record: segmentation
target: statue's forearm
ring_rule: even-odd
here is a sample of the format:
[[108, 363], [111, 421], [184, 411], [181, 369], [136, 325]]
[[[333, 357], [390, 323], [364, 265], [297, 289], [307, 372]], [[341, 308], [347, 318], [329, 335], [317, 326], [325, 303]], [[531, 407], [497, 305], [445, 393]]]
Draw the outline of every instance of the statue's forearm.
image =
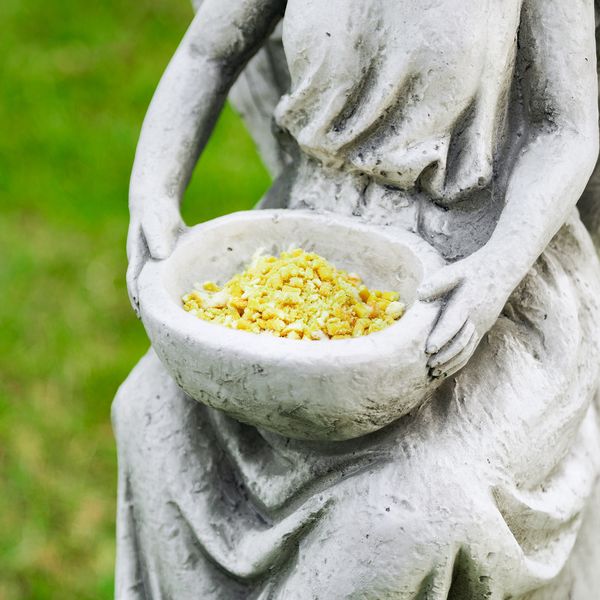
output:
[[535, 135], [521, 152], [513, 168], [508, 184], [504, 208], [492, 237], [484, 248], [494, 266], [501, 270], [507, 265], [515, 280], [511, 283], [516, 285], [529, 269], [564, 223], [580, 197], [593, 170], [598, 152], [598, 139], [594, 129], [587, 136], [573, 130], [561, 129]]
[[282, 15], [285, 5], [282, 0], [205, 0], [175, 54], [163, 76], [146, 115], [139, 141], [132, 173], [130, 192], [130, 207], [134, 209], [149, 202], [172, 205], [180, 202], [197, 160], [209, 137], [231, 87], [241, 69], [269, 35]]
[[[598, 120], [593, 1], [587, 0], [568, 4], [557, 0], [525, 0], [519, 33], [521, 59], [518, 66], [527, 118], [527, 140], [511, 168], [505, 198], [505, 205], [495, 231], [483, 251], [508, 285], [516, 286], [558, 231], [579, 199], [594, 168], [598, 152]], [[554, 43], [554, 33], [549, 38], [549, 32], [564, 31], [559, 43]]]
[[132, 207], [152, 200], [179, 203], [184, 192], [200, 152], [208, 139], [224, 103], [230, 82], [216, 64], [205, 58], [192, 59], [184, 40], [166, 71], [146, 115], [139, 141], [131, 178], [130, 203]]

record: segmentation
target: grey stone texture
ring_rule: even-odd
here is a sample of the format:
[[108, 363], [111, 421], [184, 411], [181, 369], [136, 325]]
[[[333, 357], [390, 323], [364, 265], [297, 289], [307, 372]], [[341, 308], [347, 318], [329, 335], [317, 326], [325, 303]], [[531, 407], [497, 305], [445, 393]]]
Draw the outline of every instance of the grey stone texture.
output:
[[[598, 169], [586, 189], [598, 155], [598, 97], [593, 0], [403, 0], [204, 0], [160, 83], [143, 125], [131, 179], [128, 289], [153, 345], [120, 389], [112, 410], [119, 451], [117, 598], [453, 600], [592, 600], [600, 591], [600, 488], [599, 349], [600, 267], [593, 241], [599, 239]], [[178, 296], [194, 276], [228, 277], [239, 267], [244, 255], [267, 241], [275, 249], [292, 236], [381, 281], [405, 265], [406, 317], [379, 338], [295, 345], [197, 322], [177, 307]], [[275, 181], [258, 208], [189, 229], [181, 220], [178, 204], [228, 93], [243, 116]]]

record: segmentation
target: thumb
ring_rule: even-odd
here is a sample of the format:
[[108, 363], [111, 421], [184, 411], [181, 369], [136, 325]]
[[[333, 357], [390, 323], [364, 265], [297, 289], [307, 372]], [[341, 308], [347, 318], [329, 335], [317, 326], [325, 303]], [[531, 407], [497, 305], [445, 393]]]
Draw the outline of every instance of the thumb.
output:
[[444, 296], [457, 287], [462, 282], [462, 277], [459, 272], [451, 266], [447, 266], [442, 268], [431, 276], [424, 282], [422, 283], [417, 292], [418, 299], [425, 302], [431, 302]]
[[179, 236], [182, 231], [184, 226], [178, 211], [167, 215], [163, 212], [152, 211], [144, 217], [142, 225], [143, 234], [147, 244], [150, 255], [155, 259], [162, 260], [168, 257], [172, 252]]
[[127, 243], [128, 266], [126, 276], [128, 294], [132, 306], [139, 319], [139, 301], [137, 279], [144, 265], [148, 258], [148, 252], [146, 244], [144, 240], [140, 226], [133, 222], [130, 226]]

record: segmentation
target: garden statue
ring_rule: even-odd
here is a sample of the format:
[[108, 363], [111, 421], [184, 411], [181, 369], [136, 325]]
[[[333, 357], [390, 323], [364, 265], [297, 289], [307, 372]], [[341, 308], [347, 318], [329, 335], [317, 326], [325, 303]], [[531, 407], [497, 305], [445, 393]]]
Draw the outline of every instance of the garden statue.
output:
[[[450, 599], [592, 600], [600, 594], [600, 395], [600, 266], [592, 239], [575, 208], [594, 169], [598, 151], [598, 101], [593, 0], [372, 0], [203, 0], [153, 99], [141, 133], [131, 180], [128, 289], [154, 345], [119, 390], [112, 412], [119, 453], [117, 592], [118, 599]], [[239, 252], [253, 250], [272, 230], [330, 251], [384, 279], [388, 268], [401, 273], [400, 256], [407, 265], [408, 322], [426, 337], [406, 341], [408, 324], [353, 340], [285, 341], [199, 322], [177, 305], [185, 265], [206, 262], [205, 271], [231, 277]], [[188, 181], [232, 86], [232, 100], [242, 113], [275, 180], [258, 209], [188, 231], [178, 209]], [[588, 190], [582, 215], [593, 225], [597, 196]]]

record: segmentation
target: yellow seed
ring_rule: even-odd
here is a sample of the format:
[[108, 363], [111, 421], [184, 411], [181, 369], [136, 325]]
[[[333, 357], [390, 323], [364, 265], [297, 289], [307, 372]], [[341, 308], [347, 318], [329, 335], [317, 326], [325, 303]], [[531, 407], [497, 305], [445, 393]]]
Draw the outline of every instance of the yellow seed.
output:
[[383, 298], [390, 301], [391, 302], [397, 301], [399, 298], [399, 292], [383, 292], [382, 295]]
[[361, 302], [354, 305], [354, 310], [359, 318], [366, 318], [371, 315], [373, 311], [372, 307]]
[[264, 332], [277, 337], [315, 340], [357, 337], [378, 331], [390, 325], [404, 314], [405, 309], [396, 291], [368, 290], [359, 275], [339, 270], [317, 254], [305, 252], [298, 248], [291, 248], [277, 257], [255, 253], [248, 268], [243, 272], [235, 275], [221, 287], [215, 281], [207, 281], [182, 297], [184, 309], [199, 318], [229, 327], [259, 333]]
[[206, 301], [206, 305], [211, 308], [222, 308], [226, 306], [228, 301], [228, 296], [227, 291], [223, 290], [218, 292], [217, 292], [210, 296]]
[[272, 330], [278, 332], [282, 331], [285, 327], [285, 323], [283, 320], [279, 319], [272, 319], [267, 322], [267, 327]]
[[236, 297], [242, 297], [244, 291], [239, 281], [235, 281], [231, 283], [231, 284], [228, 288], [231, 295], [231, 296]]
[[403, 315], [405, 309], [404, 305], [400, 302], [394, 301], [389, 304], [385, 311], [386, 315], [394, 319], [397, 319]]
[[343, 334], [349, 334], [351, 330], [348, 324], [341, 321], [337, 319], [335, 320], [332, 319], [327, 322], [326, 326], [326, 330], [328, 335], [333, 336]]
[[245, 310], [248, 305], [248, 301], [249, 300], [238, 297], [234, 297], [230, 300], [229, 304], [235, 308], [242, 312]]
[[319, 276], [322, 281], [331, 281], [333, 278], [333, 273], [332, 269], [328, 266], [324, 264], [323, 265], [319, 265], [317, 268], [317, 272]]
[[290, 281], [290, 285], [283, 285], [282, 288], [282, 292], [289, 294], [297, 295], [300, 294], [300, 290], [296, 287], [292, 286], [291, 283], [292, 279], [297, 279], [295, 278], [291, 278]]
[[205, 281], [202, 286], [204, 290], [212, 292], [216, 292], [220, 291], [220, 288], [212, 281]]
[[333, 288], [329, 283], [322, 283], [319, 289], [319, 293], [324, 297], [328, 296], [332, 294]]
[[274, 274], [266, 283], [273, 289], [281, 289], [283, 285], [283, 281], [281, 276], [278, 274]]
[[359, 287], [359, 296], [362, 301], [365, 302], [369, 299], [370, 293], [367, 287], [363, 285]]
[[286, 328], [286, 330], [300, 332], [304, 331], [305, 327], [304, 323], [302, 321], [298, 320], [289, 324]]
[[368, 319], [358, 319], [355, 324], [353, 329], [352, 336], [357, 337], [364, 335], [366, 330], [368, 329], [370, 323]]

